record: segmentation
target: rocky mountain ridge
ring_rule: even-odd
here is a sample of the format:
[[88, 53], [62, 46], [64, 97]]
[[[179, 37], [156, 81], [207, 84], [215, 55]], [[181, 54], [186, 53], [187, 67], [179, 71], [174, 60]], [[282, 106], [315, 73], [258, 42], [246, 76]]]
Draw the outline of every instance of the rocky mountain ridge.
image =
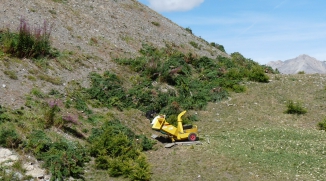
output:
[[267, 65], [272, 67], [273, 69], [277, 69], [281, 72], [279, 73], [288, 74], [296, 74], [300, 72], [303, 72], [309, 74], [319, 73], [320, 74], [326, 74], [326, 63], [322, 61], [317, 60], [317, 59], [305, 54], [303, 54], [295, 58], [286, 60], [284, 61], [279, 60], [277, 61], [272, 61], [267, 64]]

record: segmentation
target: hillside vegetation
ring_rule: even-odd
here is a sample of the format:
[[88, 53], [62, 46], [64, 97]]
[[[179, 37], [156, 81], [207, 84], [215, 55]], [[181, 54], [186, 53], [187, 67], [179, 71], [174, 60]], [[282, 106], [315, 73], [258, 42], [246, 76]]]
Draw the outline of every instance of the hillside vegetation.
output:
[[[40, 27], [30, 26], [28, 19], [21, 18], [17, 29], [3, 28], [0, 32], [0, 50], [2, 91], [1, 95], [7, 97], [0, 100], [0, 146], [12, 149], [22, 155], [30, 155], [39, 160], [51, 175], [51, 180], [198, 180], [322, 180], [325, 176], [324, 171], [326, 166], [323, 160], [325, 156], [325, 132], [318, 129], [324, 129], [325, 116], [324, 112], [326, 95], [325, 76], [316, 74], [312, 75], [299, 74], [290, 76], [274, 74], [273, 70], [235, 52], [228, 55], [222, 53], [213, 43], [204, 45], [216, 49], [216, 53], [207, 57], [195, 40], [190, 45], [199, 51], [174, 42], [164, 42], [164, 47], [144, 40], [138, 50], [131, 57], [129, 53], [111, 54], [101, 49], [105, 43], [99, 45], [98, 38], [92, 37], [84, 48], [95, 46], [92, 53], [76, 49], [60, 48], [58, 39], [53, 42], [52, 31], [55, 40], [59, 34], [53, 32], [51, 24], [45, 23]], [[153, 132], [145, 115], [147, 111], [166, 114], [168, 122], [175, 124], [177, 114], [183, 110], [188, 111], [183, 120], [187, 123], [197, 124], [200, 130], [200, 140], [204, 145], [181, 146], [165, 149], [162, 143], [149, 137]], [[29, 160], [23, 156], [13, 167], [0, 165], [0, 178], [6, 180], [30, 180], [29, 176], [24, 175], [23, 163]], [[146, 14], [145, 7], [135, 1], [111, 1], [110, 5], [139, 11]], [[45, 4], [58, 8], [65, 8], [69, 11], [74, 2], [49, 0], [32, 3], [26, 6]], [[101, 2], [95, 2], [90, 8], [101, 8]], [[55, 18], [60, 18], [54, 11], [48, 11]], [[150, 26], [160, 26], [156, 21]], [[18, 177], [17, 172], [23, 175]], [[103, 58], [110, 55], [109, 59]]]

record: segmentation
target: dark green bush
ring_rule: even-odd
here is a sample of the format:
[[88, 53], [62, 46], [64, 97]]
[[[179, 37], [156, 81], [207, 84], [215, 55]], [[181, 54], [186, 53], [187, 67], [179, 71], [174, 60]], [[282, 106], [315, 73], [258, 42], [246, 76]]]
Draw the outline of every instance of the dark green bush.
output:
[[258, 82], [267, 83], [269, 82], [269, 78], [265, 73], [263, 68], [258, 66], [255, 66], [251, 71], [249, 76], [249, 80]]
[[237, 68], [230, 68], [226, 74], [225, 75], [228, 79], [233, 80], [241, 80], [244, 76], [242, 72]]
[[143, 176], [150, 177], [150, 170], [146, 160], [139, 161], [139, 157], [143, 157], [142, 156], [141, 150], [148, 150], [152, 148], [153, 142], [144, 136], [143, 135], [139, 136], [135, 135], [130, 129], [123, 125], [117, 120], [106, 122], [101, 128], [93, 129], [92, 133], [88, 140], [91, 144], [90, 149], [90, 154], [95, 157], [96, 157], [95, 162], [97, 169], [108, 169], [110, 176], [116, 177], [122, 175], [126, 177], [131, 177], [132, 174], [136, 179], [137, 175], [135, 169], [139, 169], [140, 165], [143, 170]]
[[223, 45], [218, 44], [214, 42], [211, 42], [210, 45], [217, 48], [218, 49], [223, 52], [226, 52]]
[[193, 34], [191, 28], [187, 27], [187, 28], [184, 29], [191, 34]]
[[45, 161], [43, 166], [50, 170], [52, 176], [50, 180], [64, 180], [70, 177], [78, 178], [82, 178], [84, 172], [84, 168], [85, 163], [89, 161], [89, 157], [87, 152], [85, 148], [78, 143], [69, 141], [62, 139], [55, 141], [51, 140], [43, 131], [39, 130], [33, 131], [25, 142], [24, 146], [26, 150], [31, 152], [40, 160]]
[[42, 160], [44, 160], [44, 166], [49, 168], [52, 176], [50, 180], [65, 180], [65, 178], [69, 178], [70, 176], [76, 178], [81, 178], [84, 172], [84, 168], [85, 163], [89, 161], [89, 157], [87, 155], [86, 149], [78, 143], [66, 141], [67, 140], [62, 140], [53, 143], [49, 151], [42, 154]]
[[144, 135], [139, 135], [141, 136], [137, 136], [137, 139], [139, 139], [139, 141], [142, 147], [142, 150], [145, 151], [152, 150], [154, 144], [156, 144], [156, 141], [152, 140], [148, 138]]
[[317, 126], [318, 126], [319, 130], [323, 130], [326, 131], [326, 119], [324, 119], [324, 120], [319, 122]]
[[307, 110], [303, 107], [302, 106], [299, 102], [295, 103], [291, 100], [290, 99], [287, 103], [287, 111], [286, 109], [285, 113], [290, 114], [298, 114], [298, 115], [307, 113]]
[[218, 49], [223, 52], [226, 52], [224, 46], [222, 45], [218, 45], [217, 48]]
[[18, 148], [19, 144], [23, 143], [22, 142], [22, 140], [20, 136], [12, 127], [4, 126], [0, 126], [0, 146], [8, 148]]
[[145, 156], [142, 155], [138, 157], [135, 162], [137, 162], [136, 163], [133, 168], [131, 172], [132, 173], [127, 176], [132, 180], [145, 181], [151, 180], [150, 179], [150, 166], [148, 162], [147, 161]]
[[35, 130], [28, 136], [26, 142], [25, 140], [24, 146], [27, 151], [31, 152], [35, 155], [36, 155], [38, 159], [41, 159], [42, 154], [48, 151], [52, 145], [52, 141], [51, 140], [43, 131], [39, 130]]
[[109, 167], [109, 157], [105, 156], [100, 156], [96, 158], [95, 161], [95, 167], [98, 169], [107, 170]]
[[0, 106], [0, 124], [4, 122], [8, 122], [12, 120], [10, 113], [8, 112], [6, 108], [1, 105]]
[[109, 108], [111, 107], [115, 107], [121, 110], [126, 107], [130, 104], [130, 102], [127, 96], [126, 96], [124, 88], [122, 87], [122, 83], [116, 75], [106, 71], [102, 76], [94, 72], [90, 74], [91, 83], [91, 87], [86, 91], [89, 93], [91, 99], [96, 99], [100, 101], [103, 105]]

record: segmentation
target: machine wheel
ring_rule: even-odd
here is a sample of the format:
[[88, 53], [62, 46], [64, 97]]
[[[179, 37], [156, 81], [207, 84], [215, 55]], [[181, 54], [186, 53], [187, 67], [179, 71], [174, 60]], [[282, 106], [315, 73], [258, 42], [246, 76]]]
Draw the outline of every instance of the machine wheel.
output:
[[191, 141], [196, 141], [197, 139], [197, 135], [194, 133], [190, 133], [188, 136], [188, 140]]

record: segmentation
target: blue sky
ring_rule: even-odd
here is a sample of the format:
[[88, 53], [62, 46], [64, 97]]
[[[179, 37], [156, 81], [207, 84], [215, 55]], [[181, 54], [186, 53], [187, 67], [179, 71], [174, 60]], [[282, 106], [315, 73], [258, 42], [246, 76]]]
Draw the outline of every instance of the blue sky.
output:
[[199, 36], [209, 42], [214, 42], [223, 45], [228, 53], [239, 52], [244, 56], [262, 64], [266, 64], [271, 61], [281, 60], [283, 61], [294, 58], [302, 54], [306, 54], [315, 58], [321, 61], [326, 61], [326, 0], [139, 0], [139, 2], [148, 6], [179, 25], [185, 28], [189, 27], [196, 36]]

